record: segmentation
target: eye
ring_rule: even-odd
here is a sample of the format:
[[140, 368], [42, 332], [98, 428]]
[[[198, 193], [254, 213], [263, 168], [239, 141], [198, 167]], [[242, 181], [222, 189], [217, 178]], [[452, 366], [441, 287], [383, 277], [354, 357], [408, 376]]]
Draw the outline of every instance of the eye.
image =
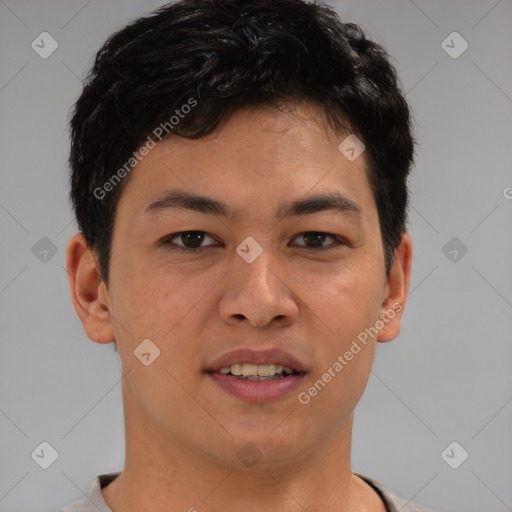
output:
[[[212, 236], [205, 232], [194, 230], [175, 233], [165, 238], [161, 244], [167, 245], [174, 249], [193, 252], [216, 244]], [[298, 235], [294, 240], [302, 239], [303, 243], [293, 244], [310, 249], [328, 249], [343, 244], [343, 241], [332, 235], [324, 232], [308, 231]], [[202, 245], [208, 237], [215, 243], [212, 244]], [[334, 240], [330, 244], [324, 245], [328, 239]]]
[[[299, 234], [296, 239], [302, 238], [305, 243], [303, 244], [295, 244], [297, 245], [312, 249], [326, 249], [342, 244], [343, 242], [333, 235], [328, 234], [323, 232], [310, 231]], [[326, 246], [321, 245], [327, 240], [325, 239], [330, 239], [334, 240], [334, 243], [329, 244]]]
[[[163, 242], [164, 245], [175, 245], [179, 248], [186, 250], [191, 250], [200, 249], [208, 246], [202, 245], [206, 238], [209, 238], [215, 242], [215, 240], [210, 235], [205, 232], [201, 231], [186, 231], [173, 234], [166, 238]], [[182, 244], [176, 243], [175, 244], [174, 240], [178, 240], [182, 242]]]

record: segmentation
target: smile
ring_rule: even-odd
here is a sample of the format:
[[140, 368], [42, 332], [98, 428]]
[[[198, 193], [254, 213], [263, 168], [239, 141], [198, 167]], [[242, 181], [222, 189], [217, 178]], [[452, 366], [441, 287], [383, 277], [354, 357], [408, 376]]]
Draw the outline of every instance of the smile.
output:
[[243, 380], [260, 381], [279, 379], [295, 373], [295, 372], [292, 368], [282, 365], [271, 364], [259, 365], [247, 363], [242, 363], [223, 367], [217, 372], [223, 375], [231, 375]]

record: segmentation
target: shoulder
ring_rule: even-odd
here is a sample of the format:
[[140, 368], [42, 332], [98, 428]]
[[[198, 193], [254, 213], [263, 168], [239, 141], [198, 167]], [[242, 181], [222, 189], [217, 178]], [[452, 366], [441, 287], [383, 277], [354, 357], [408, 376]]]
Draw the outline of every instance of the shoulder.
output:
[[355, 474], [361, 478], [377, 491], [385, 503], [388, 510], [388, 512], [434, 512], [434, 511], [409, 500], [402, 498], [392, 491], [373, 479], [361, 474], [357, 473]]
[[60, 509], [59, 512], [112, 512], [103, 498], [100, 490], [103, 488], [115, 479], [121, 473], [112, 473], [108, 474], [103, 474], [96, 477], [92, 483], [89, 490], [82, 498]]

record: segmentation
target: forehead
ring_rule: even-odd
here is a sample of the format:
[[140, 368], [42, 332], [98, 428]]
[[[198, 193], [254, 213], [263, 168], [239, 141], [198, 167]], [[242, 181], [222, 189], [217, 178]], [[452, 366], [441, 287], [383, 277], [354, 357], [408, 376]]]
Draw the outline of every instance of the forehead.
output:
[[147, 212], [149, 206], [163, 196], [167, 190], [179, 189], [195, 195], [222, 198], [240, 217], [254, 209], [275, 211], [277, 204], [283, 205], [283, 199], [296, 199], [311, 193], [339, 193], [364, 209], [372, 197], [366, 175], [365, 154], [350, 162], [337, 148], [348, 134], [337, 135], [328, 126], [320, 110], [312, 105], [304, 104], [290, 109], [277, 110], [268, 106], [239, 109], [211, 134], [196, 140], [172, 137], [159, 142], [133, 169], [120, 200], [118, 211], [130, 211], [139, 217]]

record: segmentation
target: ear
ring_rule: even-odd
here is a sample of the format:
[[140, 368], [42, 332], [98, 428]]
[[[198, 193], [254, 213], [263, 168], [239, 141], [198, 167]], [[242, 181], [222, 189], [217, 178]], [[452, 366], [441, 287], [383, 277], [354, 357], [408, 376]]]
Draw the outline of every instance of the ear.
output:
[[99, 343], [109, 343], [115, 341], [114, 333], [111, 324], [109, 309], [109, 299], [106, 286], [101, 276], [94, 251], [89, 248], [83, 235], [77, 232], [69, 241], [67, 249], [67, 256], [66, 263], [73, 305], [82, 323], [87, 336], [92, 340]]
[[380, 320], [384, 325], [377, 335], [377, 341], [382, 342], [388, 342], [396, 338], [400, 332], [401, 320], [404, 311], [409, 289], [412, 264], [413, 249], [410, 236], [407, 232], [402, 235], [401, 243], [395, 251], [394, 261], [387, 278], [380, 315]]

